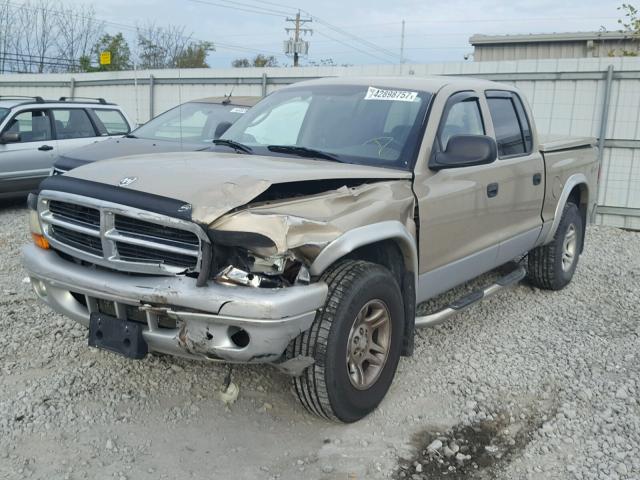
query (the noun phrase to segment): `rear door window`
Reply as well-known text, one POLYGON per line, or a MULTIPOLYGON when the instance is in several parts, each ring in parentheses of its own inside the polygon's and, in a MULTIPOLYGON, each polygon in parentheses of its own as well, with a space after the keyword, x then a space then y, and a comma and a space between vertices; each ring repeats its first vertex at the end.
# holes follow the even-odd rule
POLYGON ((522 130, 526 151, 528 154, 532 149, 532 139, 531 128, 523 105, 521 99, 517 96, 513 96, 512 99, 516 108, 517 113, 520 121, 520 125, 522 130))
POLYGON ((518 96, 510 92, 488 92, 487 100, 495 132, 498 149, 498 154, 500 158, 526 154, 530 152, 532 148, 532 139, 530 126, 521 101, 518 96))
POLYGON ((51 123, 49 113, 45 110, 32 110, 20 112, 11 120, 4 132, 16 133, 20 134, 20 143, 34 142, 48 140, 52 139, 51 123))
POLYGON ((53 110, 53 116, 55 124, 57 139, 61 140, 68 139, 94 137, 98 135, 93 126, 86 111, 80 108, 72 109, 57 109, 53 110))
POLYGON ((130 129, 128 124, 121 112, 117 110, 99 109, 91 109, 97 119, 99 129, 103 131, 102 133, 108 135, 123 135, 129 133, 130 129))

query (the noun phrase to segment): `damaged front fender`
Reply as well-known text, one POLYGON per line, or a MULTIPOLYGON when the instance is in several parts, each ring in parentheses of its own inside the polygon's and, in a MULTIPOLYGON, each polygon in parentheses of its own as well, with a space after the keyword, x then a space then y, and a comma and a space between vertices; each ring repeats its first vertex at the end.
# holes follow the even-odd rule
MULTIPOLYGON (((346 254, 349 247, 356 248, 364 244, 391 238, 402 237, 401 248, 412 271, 417 272, 415 249, 414 196, 409 179, 367 183, 352 187, 345 186, 323 193, 287 200, 249 205, 244 209, 222 217, 210 225, 215 237, 215 232, 250 232, 259 234, 272 240, 274 246, 268 247, 258 246, 251 251, 263 256, 292 255, 308 266, 312 265, 325 249, 342 236, 367 226, 366 238, 353 242, 342 242, 342 247, 332 249, 337 254, 346 254), (390 226, 393 221, 393 232, 386 228, 390 226)), ((332 256, 326 254, 316 266, 325 265, 332 256)), ((316 267, 312 274, 317 274, 320 269, 316 267)))

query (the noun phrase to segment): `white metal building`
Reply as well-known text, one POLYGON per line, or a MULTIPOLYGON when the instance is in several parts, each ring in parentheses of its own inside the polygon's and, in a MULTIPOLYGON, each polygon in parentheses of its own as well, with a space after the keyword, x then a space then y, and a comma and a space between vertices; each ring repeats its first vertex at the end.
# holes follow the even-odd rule
POLYGON ((629 32, 578 32, 574 33, 529 34, 509 35, 474 35, 468 40, 474 48, 473 57, 474 61, 492 61, 538 59, 579 58, 609 57, 615 54, 620 57, 623 52, 635 52, 640 56, 640 38, 634 38, 629 32))

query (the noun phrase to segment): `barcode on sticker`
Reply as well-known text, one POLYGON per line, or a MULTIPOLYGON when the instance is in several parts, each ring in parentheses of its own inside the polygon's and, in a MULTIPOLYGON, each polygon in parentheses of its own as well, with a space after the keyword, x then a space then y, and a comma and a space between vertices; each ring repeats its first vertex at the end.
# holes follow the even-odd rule
POLYGON ((380 89, 373 87, 369 87, 365 96, 365 100, 379 100, 402 101, 411 102, 415 101, 419 93, 414 91, 392 90, 380 89))
POLYGON ((235 107, 230 110, 230 113, 236 113, 243 114, 247 112, 248 110, 248 108, 241 108, 235 107))

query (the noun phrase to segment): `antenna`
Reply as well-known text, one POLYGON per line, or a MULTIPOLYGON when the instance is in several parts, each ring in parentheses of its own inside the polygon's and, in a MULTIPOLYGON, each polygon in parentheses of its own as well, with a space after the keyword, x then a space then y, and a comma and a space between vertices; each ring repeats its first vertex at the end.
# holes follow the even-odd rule
POLYGON ((224 96, 225 97, 222 102, 223 105, 226 105, 230 103, 233 92, 235 88, 235 85, 233 85, 231 90, 229 94, 224 96))

